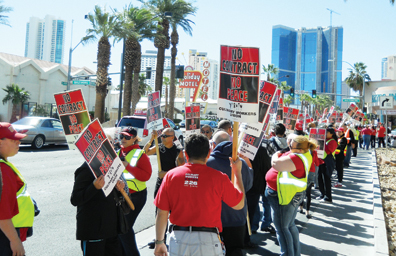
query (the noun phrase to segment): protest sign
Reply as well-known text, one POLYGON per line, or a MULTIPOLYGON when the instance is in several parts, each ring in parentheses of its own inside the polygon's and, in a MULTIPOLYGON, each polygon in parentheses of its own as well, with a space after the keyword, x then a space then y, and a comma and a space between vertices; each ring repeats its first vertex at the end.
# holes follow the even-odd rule
POLYGON ((353 103, 352 102, 348 108, 345 113, 350 117, 352 117, 354 114, 358 109, 358 107, 353 103))
POLYGON ((323 159, 325 147, 326 135, 326 129, 322 129, 312 128, 310 129, 309 138, 315 139, 318 143, 317 151, 318 157, 318 158, 323 159))
POLYGON ((284 119, 283 123, 288 130, 294 130, 297 119, 299 112, 299 110, 297 109, 287 107, 283 107, 283 111, 284 119))
POLYGON ((332 124, 336 123, 337 117, 338 116, 336 111, 334 111, 329 118, 329 123, 332 124))
POLYGON ((357 110, 353 118, 354 118, 354 120, 361 122, 363 121, 364 115, 360 110, 357 110))
POLYGON ((81 89, 76 90, 68 91, 56 94, 54 94, 55 101, 56 103, 60 121, 61 121, 68 145, 70 149, 76 149, 74 144, 78 136, 90 122, 90 118, 89 113, 86 106, 81 89))
POLYGON ((281 94, 281 89, 277 89, 275 93, 275 95, 272 103, 270 109, 269 114, 277 114, 279 103, 280 98, 281 94))
POLYGON ((343 120, 343 115, 345 115, 341 112, 339 112, 338 111, 337 116, 336 122, 337 122, 341 123, 343 120))
POLYGON ((199 103, 198 105, 193 104, 193 105, 185 107, 186 119, 186 137, 191 134, 200 134, 200 107, 199 103))
POLYGON ((277 113, 276 121, 282 123, 283 121, 283 98, 281 98, 280 97, 279 102, 277 113))
POLYGON ((264 121, 264 120, 269 113, 270 107, 272 104, 277 87, 276 85, 265 81, 260 89, 259 100, 259 118, 258 123, 242 123, 240 129, 241 131, 254 136, 260 136, 263 127, 264 121))
POLYGON ((324 118, 328 120, 333 113, 335 108, 334 107, 333 105, 330 109, 330 110, 326 116, 326 117, 324 118))
POLYGON ((315 115, 315 120, 316 120, 320 119, 321 116, 318 110, 316 110, 315 115))
POLYGON ((86 127, 77 139, 78 140, 74 143, 79 150, 96 178, 103 175, 105 183, 102 189, 105 195, 108 196, 111 192, 116 184, 125 168, 119 157, 118 157, 105 134, 97 118, 86 127))
POLYGON ((220 79, 218 105, 218 109, 217 113, 219 118, 225 118, 232 121, 238 122, 257 123, 258 121, 259 106, 258 102, 259 98, 259 77, 260 75, 259 48, 226 46, 222 45, 220 51, 220 79))
POLYGON ((325 108, 323 114, 321 118, 323 119, 327 119, 325 118, 327 114, 328 108, 325 108))
POLYGON ((252 135, 246 134, 243 135, 242 141, 239 146, 238 151, 239 153, 248 158, 252 160, 253 160, 261 144, 262 139, 265 135, 264 136, 265 131, 261 131, 261 134, 257 137, 252 135))
POLYGON ((157 91, 148 95, 147 119, 148 124, 147 125, 147 129, 150 131, 163 129, 162 115, 160 105, 160 93, 161 92, 157 91))

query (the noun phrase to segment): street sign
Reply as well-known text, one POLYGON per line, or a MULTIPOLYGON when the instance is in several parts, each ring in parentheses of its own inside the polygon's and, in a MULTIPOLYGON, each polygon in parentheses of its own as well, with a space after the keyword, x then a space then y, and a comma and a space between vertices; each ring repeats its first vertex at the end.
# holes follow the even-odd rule
POLYGON ((393 96, 380 96, 380 98, 379 105, 380 109, 393 109, 393 96))
POLYGON ((76 80, 71 82, 75 85, 90 85, 90 81, 88 80, 76 80))
POLYGON ((61 82, 62 85, 67 85, 67 82, 61 82))
POLYGON ((360 102, 360 99, 356 99, 346 98, 348 99, 343 99, 343 102, 360 102))
POLYGON ((390 115, 396 115, 396 110, 387 110, 386 109, 385 114, 390 115))

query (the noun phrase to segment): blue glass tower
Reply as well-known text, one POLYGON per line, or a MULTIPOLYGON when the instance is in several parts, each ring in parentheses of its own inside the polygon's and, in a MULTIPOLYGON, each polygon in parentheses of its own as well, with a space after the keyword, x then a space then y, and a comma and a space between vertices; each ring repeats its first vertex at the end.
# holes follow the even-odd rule
MULTIPOLYGON (((327 92, 341 94, 342 88, 342 61, 343 39, 343 27, 331 27, 304 28, 296 29, 280 25, 275 25, 272 30, 272 64, 279 68, 279 72, 278 77, 280 81, 285 81, 297 91, 302 90, 310 93, 314 88, 319 93, 327 92)), ((340 95, 335 98, 337 105, 341 106, 342 98, 340 95)))

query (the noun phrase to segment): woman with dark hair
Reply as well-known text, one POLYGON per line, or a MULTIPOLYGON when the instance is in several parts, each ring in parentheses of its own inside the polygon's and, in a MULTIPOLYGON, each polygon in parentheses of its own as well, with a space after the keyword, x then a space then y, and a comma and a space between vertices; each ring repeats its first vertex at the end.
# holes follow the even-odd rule
POLYGON ((332 203, 331 184, 331 176, 335 166, 335 162, 333 154, 336 149, 338 144, 337 141, 338 139, 334 128, 326 128, 326 139, 323 160, 325 162, 319 165, 318 177, 319 189, 322 195, 316 198, 324 203, 332 203))

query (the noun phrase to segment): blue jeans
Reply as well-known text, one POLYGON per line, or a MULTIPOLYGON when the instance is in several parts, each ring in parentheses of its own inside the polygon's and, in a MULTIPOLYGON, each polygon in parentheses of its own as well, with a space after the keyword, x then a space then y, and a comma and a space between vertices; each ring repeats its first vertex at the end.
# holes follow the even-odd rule
POLYGON ((365 147, 367 151, 368 150, 370 146, 371 135, 365 134, 363 136, 363 150, 365 147))
POLYGON ((344 166, 349 166, 351 157, 352 155, 352 147, 351 143, 347 145, 347 149, 346 154, 344 161, 344 166))
POLYGON ((263 209, 263 216, 261 220, 262 221, 261 228, 262 229, 264 229, 270 226, 272 222, 271 213, 271 209, 270 204, 268 200, 265 195, 262 195, 263 209))
POLYGON ((302 201, 304 197, 304 192, 297 193, 288 205, 279 205, 279 201, 278 197, 277 192, 268 187, 267 187, 265 191, 265 196, 268 200, 271 207, 271 211, 272 217, 275 227, 279 244, 280 244, 281 256, 301 256, 301 251, 299 237, 299 233, 298 229, 295 224, 295 220, 298 208, 302 201))

